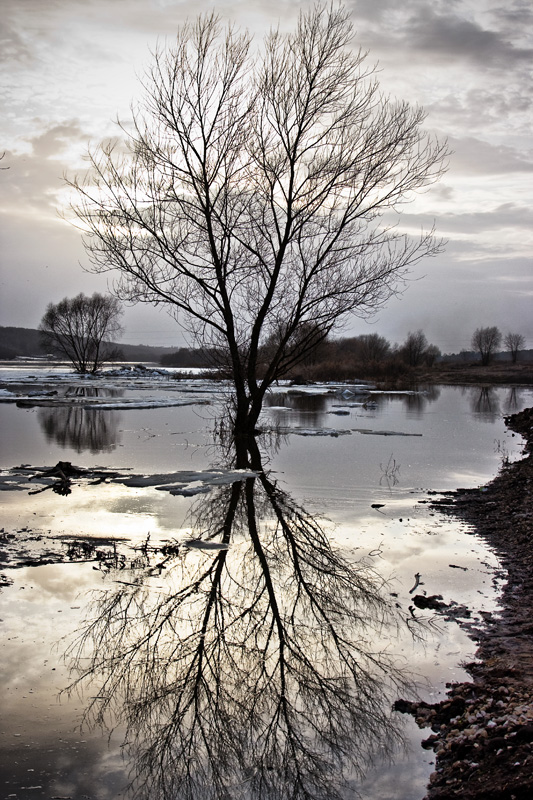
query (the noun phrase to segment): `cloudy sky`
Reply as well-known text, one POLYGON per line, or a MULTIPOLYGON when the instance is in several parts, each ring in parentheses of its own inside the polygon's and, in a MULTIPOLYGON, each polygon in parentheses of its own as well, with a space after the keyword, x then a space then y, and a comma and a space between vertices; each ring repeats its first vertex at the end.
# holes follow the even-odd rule
MULTIPOLYGON (((383 309, 371 325, 355 319, 346 329, 347 334, 377 332, 400 343, 409 331, 423 328, 429 340, 448 353, 468 347, 473 329, 484 324, 522 333, 533 348, 533 149, 532 122, 533 6, 530 0, 346 0, 356 29, 355 45, 369 51, 370 62, 379 62, 381 88, 390 95, 422 105, 427 112, 426 127, 448 140, 453 153, 447 175, 405 211, 407 224, 427 228, 435 220, 438 233, 449 241, 444 253, 419 265, 406 292, 383 309)), ((75 294, 106 290, 106 278, 83 271, 88 264, 78 231, 60 217, 67 201, 62 176, 83 168, 86 148, 115 133, 114 119, 128 119, 130 104, 141 96, 139 81, 158 41, 170 40, 182 21, 212 7, 259 37, 274 24, 290 29, 300 8, 310 5, 306 0, 237 0, 225 3, 196 0, 20 0, 3 0, 0 22, 1 115, 0 152, 5 151, 0 174, 0 325, 37 327, 47 303, 75 294)), ((183 343, 178 327, 164 312, 139 306, 126 309, 124 342, 171 346, 183 343)))

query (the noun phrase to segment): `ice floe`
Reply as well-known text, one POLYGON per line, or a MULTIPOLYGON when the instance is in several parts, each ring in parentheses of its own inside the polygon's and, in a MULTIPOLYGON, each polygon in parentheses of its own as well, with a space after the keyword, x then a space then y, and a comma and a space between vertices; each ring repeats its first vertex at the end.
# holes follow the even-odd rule
POLYGON ((112 479, 112 482, 120 483, 128 487, 141 488, 152 487, 160 491, 166 491, 173 495, 190 496, 207 492, 214 486, 226 485, 249 478, 253 478, 257 476, 256 472, 249 470, 201 470, 197 471, 189 470, 172 473, 144 475, 119 476, 112 479))
POLYGON ((354 428, 353 431, 359 433, 366 435, 394 436, 420 437, 424 434, 418 433, 411 433, 394 431, 386 430, 375 430, 364 428, 354 428))
POLYGON ((117 483, 130 488, 151 488, 168 492, 173 495, 190 496, 208 492, 212 487, 226 485, 257 476, 257 472, 249 470, 239 469, 184 470, 170 473, 148 474, 127 474, 120 470, 102 468, 88 469, 74 466, 68 462, 60 462, 54 467, 40 467, 25 465, 0 471, 0 491, 28 491, 35 494, 50 488, 55 491, 62 486, 70 488, 74 484, 89 480, 93 483, 117 483), (36 489, 36 485, 42 488, 36 489))
POLYGON ((283 435, 287 435, 291 434, 303 436, 313 436, 317 437, 322 436, 326 436, 337 437, 343 435, 350 435, 351 431, 348 429, 337 429, 324 427, 320 428, 294 427, 276 427, 273 432, 283 435))

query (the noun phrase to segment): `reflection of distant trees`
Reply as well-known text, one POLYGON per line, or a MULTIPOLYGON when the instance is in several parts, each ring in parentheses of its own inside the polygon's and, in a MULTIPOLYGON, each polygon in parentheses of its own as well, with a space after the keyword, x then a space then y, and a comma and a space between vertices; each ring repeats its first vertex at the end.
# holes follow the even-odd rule
POLYGON ((511 414, 516 412, 523 407, 522 398, 522 389, 518 387, 509 387, 503 403, 503 410, 505 414, 511 414))
POLYGON ((272 392, 266 396, 264 407, 266 409, 273 407, 282 407, 276 413, 278 423, 284 425, 289 423, 288 415, 290 414, 290 420, 294 423, 294 413, 296 412, 298 425, 306 425, 312 427, 320 427, 323 423, 323 417, 326 411, 327 403, 327 397, 324 395, 318 395, 291 393, 278 393, 272 392))
POLYGON ((363 563, 352 563, 330 544, 326 531, 260 470, 257 477, 216 489, 198 505, 192 526, 193 536, 212 544, 227 545, 229 549, 209 550, 178 548, 141 570, 124 575, 96 598, 93 613, 70 652, 79 676, 71 688, 96 683, 85 719, 100 724, 110 720, 127 727, 125 747, 133 765, 133 783, 140 797, 191 800, 313 798, 341 798, 348 779, 361 774, 375 752, 385 755, 399 735, 390 714, 392 694, 405 683, 393 657, 378 645, 388 625, 401 621, 394 616, 382 581, 363 563))
POLYGON ((493 386, 480 386, 470 388, 470 405, 472 412, 479 416, 483 420, 487 422, 494 422, 501 417, 500 399, 497 392, 493 386))
POLYGON ((408 394, 404 396, 404 405, 409 416, 421 418, 427 409, 428 405, 438 400, 441 393, 440 387, 433 385, 431 385, 426 387, 422 390, 416 393, 408 394))
POLYGON ((428 405, 438 400, 441 393, 441 387, 434 385, 429 385, 417 391, 409 392, 393 392, 381 394, 378 393, 372 394, 372 400, 380 409, 388 403, 396 403, 401 402, 408 415, 414 417, 421 418, 427 409, 428 405))
POLYGON ((92 453, 111 451, 117 446, 118 428, 120 420, 120 414, 113 410, 109 410, 90 408, 89 409, 77 406, 61 406, 59 407, 42 407, 37 409, 37 417, 48 442, 53 442, 64 448, 69 447, 80 453, 88 450, 92 453))

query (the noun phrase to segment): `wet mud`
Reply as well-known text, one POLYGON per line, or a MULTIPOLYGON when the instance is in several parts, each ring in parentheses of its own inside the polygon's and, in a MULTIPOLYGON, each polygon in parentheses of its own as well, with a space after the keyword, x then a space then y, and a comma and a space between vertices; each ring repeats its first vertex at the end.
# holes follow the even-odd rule
POLYGON ((425 800, 446 800, 451 797, 466 800, 528 800, 533 796, 533 408, 505 418, 508 427, 525 438, 524 458, 511 464, 505 464, 494 481, 481 489, 459 490, 433 503, 442 511, 473 524, 476 532, 497 552, 507 576, 498 613, 485 616, 485 623, 481 630, 470 628, 469 633, 478 643, 475 662, 465 665, 472 678, 469 682, 450 684, 447 698, 438 704, 399 702, 395 705, 398 711, 412 714, 420 727, 430 729, 423 746, 436 752, 436 761, 425 800))

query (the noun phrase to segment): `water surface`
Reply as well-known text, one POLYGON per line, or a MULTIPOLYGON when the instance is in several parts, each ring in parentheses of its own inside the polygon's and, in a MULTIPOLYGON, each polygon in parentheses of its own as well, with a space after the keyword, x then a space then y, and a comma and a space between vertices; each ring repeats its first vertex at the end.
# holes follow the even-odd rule
MULTIPOLYGON (((3 753, 8 767, 2 772, 7 797, 51 796, 131 797, 124 788, 128 780, 147 781, 144 797, 208 796, 202 783, 236 777, 243 764, 231 766, 236 752, 250 761, 244 780, 228 787, 233 797, 283 797, 283 779, 294 782, 297 764, 320 796, 334 796, 340 771, 348 781, 347 797, 421 799, 431 767, 431 756, 418 747, 421 736, 411 723, 390 714, 391 701, 418 676, 420 694, 431 699, 441 695, 446 681, 464 677, 459 662, 472 656, 475 647, 455 622, 412 621, 412 589, 418 574, 419 590, 471 606, 476 616, 495 607, 495 557, 462 527, 428 510, 428 491, 483 485, 504 461, 518 456, 521 443, 504 429, 503 415, 532 404, 531 390, 438 387, 421 394, 358 396, 329 388, 281 389, 268 399, 261 421, 265 478, 217 488, 192 500, 149 488, 132 489, 119 484, 73 485, 71 494, 2 492, 4 534, 28 529, 43 536, 119 537, 123 561, 107 549, 107 559, 4 570, 13 581, 0 595, 3 632, 2 684, 5 688, 3 753), (345 632, 349 654, 355 654, 367 677, 358 695, 333 652, 327 618, 345 632), (199 728, 175 718, 176 696, 186 703, 192 672, 203 649, 210 659, 198 685, 199 728), (148 538, 152 546, 194 538, 227 539, 228 550, 206 551, 180 547, 170 556, 133 550, 148 538), (163 773, 179 773, 176 760, 180 747, 195 753, 199 769, 187 769, 179 794, 163 773), (330 708, 338 741, 336 770, 325 748, 325 706, 330 708), (290 725, 309 743, 291 767, 281 754, 290 743, 290 725), (75 630, 83 636, 87 650, 66 652, 75 630), (320 681, 351 689, 324 699, 320 681), (77 694, 64 694, 65 686, 85 673, 77 694), (167 599, 186 597, 167 617, 167 599), (96 605, 88 608, 88 593, 97 588, 96 605), (116 726, 110 740, 98 725, 116 726), (319 790, 318 764, 323 764, 324 788, 319 790), (293 715, 278 716, 289 699, 293 715), (173 653, 175 637, 181 643, 179 660, 173 653), (387 755, 396 750, 395 765, 388 766, 387 755), (379 760, 374 770, 366 762, 371 756, 379 760), (408 751, 400 748, 401 726, 408 751)), ((211 433, 220 410, 217 387, 132 386, 111 382, 78 395, 80 405, 0 404, 3 469, 20 464, 52 465, 61 460, 87 467, 99 465, 147 473, 201 470, 225 460, 211 433), (123 403, 135 398, 189 399, 189 406, 138 409, 123 403), (96 396, 114 407, 90 409, 85 403, 96 396)))

